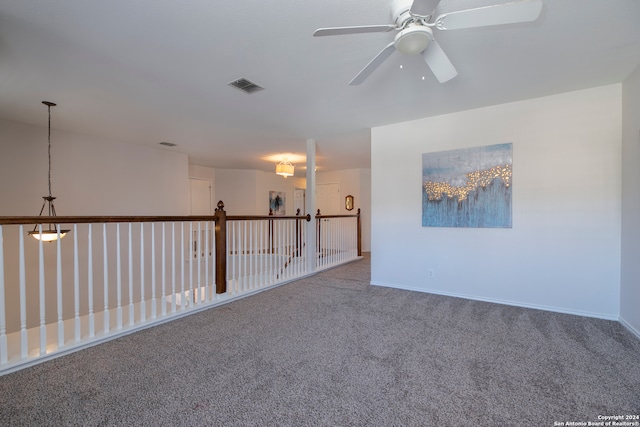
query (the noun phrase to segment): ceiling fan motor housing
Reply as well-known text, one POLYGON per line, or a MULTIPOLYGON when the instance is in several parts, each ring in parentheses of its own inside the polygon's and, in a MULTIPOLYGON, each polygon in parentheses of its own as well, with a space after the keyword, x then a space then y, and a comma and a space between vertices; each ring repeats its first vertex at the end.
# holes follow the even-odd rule
POLYGON ((413 1, 411 0, 393 0, 391 4, 391 16, 395 25, 400 28, 404 25, 407 20, 412 18, 410 11, 413 1))

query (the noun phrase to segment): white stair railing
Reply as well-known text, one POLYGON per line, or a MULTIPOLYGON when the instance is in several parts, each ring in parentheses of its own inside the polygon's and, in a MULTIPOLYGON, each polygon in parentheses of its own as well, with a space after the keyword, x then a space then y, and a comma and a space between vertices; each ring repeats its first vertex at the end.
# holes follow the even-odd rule
POLYGON ((305 253, 302 248, 306 245, 306 228, 304 223, 310 221, 310 216, 270 216, 254 217, 228 216, 227 221, 227 247, 228 251, 227 274, 228 290, 231 294, 253 292, 302 277, 308 274, 305 253))
MULTIPOLYGON (((307 223, 311 216, 227 216, 221 201, 214 216, 132 217, 0 217, 0 375, 144 328, 224 303, 312 274, 307 263, 307 223), (34 223, 41 232, 44 223, 71 229, 70 236, 47 242, 32 239, 26 232, 34 223)), ((359 254, 359 216, 321 216, 316 216, 318 237, 317 269, 321 270, 357 258, 359 254)))
POLYGON ((316 270, 322 270, 357 259, 361 256, 360 211, 358 208, 358 213, 354 215, 321 215, 319 209, 316 216, 316 242, 317 246, 316 251, 316 270))
MULTIPOLYGON (((44 217, 8 218, 0 218, 0 374, 70 351, 110 339, 222 301, 226 295, 216 294, 215 251, 209 249, 212 245, 215 217, 60 217, 54 218, 72 229, 71 236, 50 242, 32 239, 26 232, 29 223, 49 220, 44 217), (184 232, 185 228, 204 231, 194 236, 184 232), (200 255, 195 258, 189 249, 195 246, 200 255)), ((40 223, 35 229, 43 229, 40 223)))

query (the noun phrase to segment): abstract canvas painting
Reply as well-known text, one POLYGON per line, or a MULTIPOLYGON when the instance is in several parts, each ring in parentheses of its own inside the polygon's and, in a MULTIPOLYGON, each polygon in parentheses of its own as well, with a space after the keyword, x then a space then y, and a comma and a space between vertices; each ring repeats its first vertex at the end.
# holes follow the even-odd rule
POLYGON ((494 145, 423 154, 422 179, 422 226, 427 227, 460 227, 493 228, 512 228, 512 142, 494 145))
POLYGON ((269 207, 273 215, 286 216, 285 197, 285 192, 269 191, 269 207))

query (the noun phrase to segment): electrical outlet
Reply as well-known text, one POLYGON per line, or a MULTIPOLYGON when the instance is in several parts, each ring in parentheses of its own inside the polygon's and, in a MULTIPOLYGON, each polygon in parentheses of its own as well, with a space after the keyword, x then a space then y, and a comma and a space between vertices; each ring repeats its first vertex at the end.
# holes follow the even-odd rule
POLYGON ((430 278, 434 278, 434 270, 435 269, 431 268, 429 269, 428 270, 428 277, 430 278))

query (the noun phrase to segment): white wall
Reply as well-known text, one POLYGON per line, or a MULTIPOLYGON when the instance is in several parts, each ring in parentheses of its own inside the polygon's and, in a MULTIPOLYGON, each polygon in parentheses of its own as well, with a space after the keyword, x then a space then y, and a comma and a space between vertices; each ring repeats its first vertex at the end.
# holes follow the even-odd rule
POLYGON ((620 320, 640 337, 640 311, 637 306, 640 299, 640 265, 638 255, 640 251, 640 67, 638 67, 632 75, 626 79, 622 86, 622 106, 623 110, 622 127, 622 247, 621 270, 621 297, 620 320))
POLYGON ((286 179, 274 173, 268 172, 258 171, 256 178, 256 198, 255 215, 268 215, 269 211, 269 192, 272 191, 284 192, 286 196, 285 199, 285 215, 290 216, 295 215, 295 209, 294 192, 295 188, 306 188, 305 180, 302 178, 291 177, 286 179))
POLYGON ((617 319, 619 314, 621 181, 621 85, 619 84, 373 128, 372 136, 372 283, 377 284, 607 318, 617 319), (434 228, 421 226, 421 174, 423 153, 501 143, 513 142, 513 229, 434 228), (434 269, 434 278, 427 278, 428 269, 434 269))
MULTIPOLYGON (((127 144, 59 131, 52 129, 52 194, 57 197, 55 204, 58 215, 187 215, 189 210, 188 159, 186 155, 164 150, 127 144)), ((7 216, 11 215, 22 216, 37 215, 42 204, 42 196, 48 195, 47 176, 47 128, 0 120, 0 215, 7 216)))
POLYGON ((212 205, 212 209, 215 209, 218 201, 216 198, 215 189, 215 169, 213 168, 197 165, 190 164, 188 168, 189 170, 189 178, 203 179, 210 180, 212 185, 211 192, 212 205))
POLYGON ((286 215, 295 215, 294 206, 294 188, 305 188, 305 180, 301 178, 284 178, 275 174, 256 170, 243 170, 221 169, 217 168, 215 172, 215 198, 224 202, 227 215, 269 215, 269 191, 278 191, 287 193, 285 199, 286 215))
POLYGON ((215 196, 217 200, 222 200, 224 204, 227 215, 257 215, 256 210, 256 182, 258 170, 241 170, 221 169, 217 168, 215 171, 215 196))

